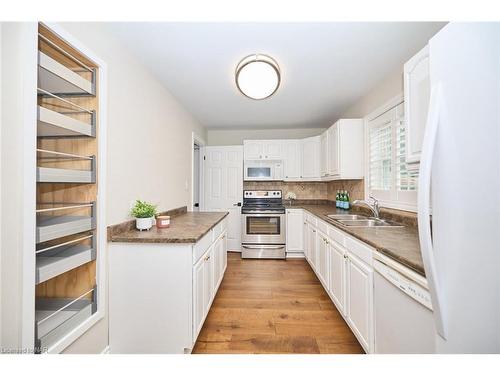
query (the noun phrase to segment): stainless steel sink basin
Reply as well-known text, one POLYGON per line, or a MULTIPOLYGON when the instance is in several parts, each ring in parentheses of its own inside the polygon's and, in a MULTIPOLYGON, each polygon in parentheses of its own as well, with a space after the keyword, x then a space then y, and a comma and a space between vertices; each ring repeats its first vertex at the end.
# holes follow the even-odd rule
POLYGON ((368 219, 368 217, 363 215, 347 214, 334 214, 330 215, 327 215, 328 218, 339 221, 340 220, 363 220, 368 219))
POLYGON ((397 223, 390 222, 378 219, 366 219, 364 220, 337 220, 340 224, 351 227, 402 227, 402 225, 397 223))

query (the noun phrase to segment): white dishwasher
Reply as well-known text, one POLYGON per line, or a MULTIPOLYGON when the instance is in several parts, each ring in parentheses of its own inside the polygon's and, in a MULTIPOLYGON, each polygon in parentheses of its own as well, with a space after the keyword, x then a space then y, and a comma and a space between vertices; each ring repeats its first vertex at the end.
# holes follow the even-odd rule
POLYGON ((379 255, 374 257, 374 285, 375 353, 383 354, 424 353, 435 353, 435 332, 430 293, 426 288, 425 278, 385 257, 379 255))

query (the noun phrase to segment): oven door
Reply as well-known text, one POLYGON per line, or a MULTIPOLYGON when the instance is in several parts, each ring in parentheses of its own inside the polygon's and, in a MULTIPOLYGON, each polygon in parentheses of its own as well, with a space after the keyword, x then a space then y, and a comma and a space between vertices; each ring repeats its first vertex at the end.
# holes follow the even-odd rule
POLYGON ((259 244, 285 244, 285 232, 286 228, 285 221, 285 214, 277 213, 248 213, 242 215, 242 243, 259 244))

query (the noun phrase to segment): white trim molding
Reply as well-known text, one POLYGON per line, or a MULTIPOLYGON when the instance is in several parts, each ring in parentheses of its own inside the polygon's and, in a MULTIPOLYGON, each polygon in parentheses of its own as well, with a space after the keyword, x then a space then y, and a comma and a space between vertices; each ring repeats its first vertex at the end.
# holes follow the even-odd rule
MULTIPOLYGON (((368 199, 370 195, 370 179, 369 160, 370 156, 369 143, 370 142, 369 135, 369 123, 390 110, 391 110, 398 106, 404 102, 404 94, 401 92, 364 117, 364 137, 365 141, 364 148, 365 152, 364 171, 365 176, 364 193, 365 199, 368 199)), ((381 207, 403 210, 413 212, 417 212, 417 202, 411 203, 388 199, 378 198, 381 207)))
POLYGON ((107 246, 106 205, 106 162, 107 108, 107 101, 108 75, 107 64, 95 53, 57 23, 48 22, 43 24, 62 39, 91 60, 98 66, 98 77, 99 87, 98 106, 99 110, 98 115, 98 131, 97 135, 98 139, 98 182, 99 180, 97 195, 97 240, 98 246, 96 267, 97 299, 97 311, 88 319, 81 324, 49 349, 47 353, 60 353, 98 322, 105 317, 106 311, 107 276, 106 272, 107 246))

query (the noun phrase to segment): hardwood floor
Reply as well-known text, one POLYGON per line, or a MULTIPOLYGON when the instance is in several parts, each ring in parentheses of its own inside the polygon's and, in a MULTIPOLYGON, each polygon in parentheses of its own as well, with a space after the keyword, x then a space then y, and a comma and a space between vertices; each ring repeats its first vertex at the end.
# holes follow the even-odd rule
POLYGON ((228 265, 225 275, 192 353, 240 353, 337 353, 341 354, 356 353, 364 353, 362 348, 325 291, 306 260, 241 260, 239 253, 228 253, 228 265))

